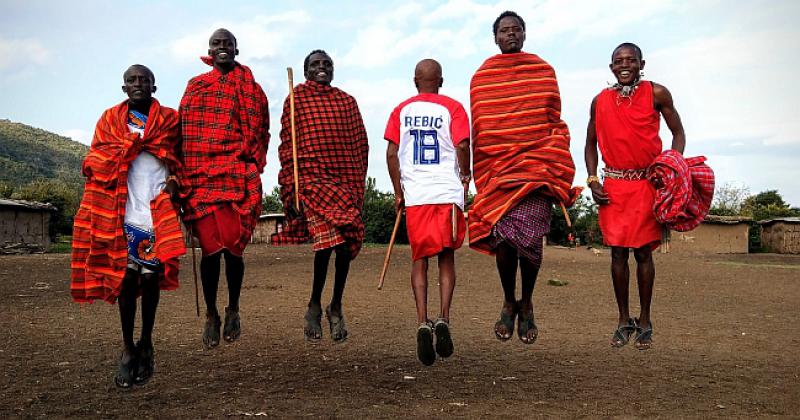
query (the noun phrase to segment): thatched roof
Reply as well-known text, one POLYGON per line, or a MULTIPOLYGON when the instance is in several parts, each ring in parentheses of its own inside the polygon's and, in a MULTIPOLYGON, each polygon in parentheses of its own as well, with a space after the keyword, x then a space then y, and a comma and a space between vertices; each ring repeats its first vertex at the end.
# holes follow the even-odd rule
POLYGON ((711 215, 707 215, 702 223, 719 224, 735 224, 748 222, 752 221, 752 217, 740 216, 727 216, 711 215))
POLYGON ((50 203, 45 203, 30 201, 22 200, 0 199, 0 208, 14 208, 34 210, 56 211, 58 209, 50 203))

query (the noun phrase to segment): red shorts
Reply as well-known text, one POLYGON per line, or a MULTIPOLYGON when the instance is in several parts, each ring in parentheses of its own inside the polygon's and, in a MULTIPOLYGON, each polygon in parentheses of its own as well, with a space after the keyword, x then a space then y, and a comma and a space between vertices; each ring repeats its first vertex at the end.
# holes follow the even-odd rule
POLYGON ((210 214, 195 221, 193 227, 193 233, 199 240, 203 256, 213 255, 225 249, 235 256, 242 256, 245 248, 247 244, 240 243, 241 233, 241 216, 229 205, 221 208, 210 214))
POLYGON ((456 206, 457 233, 455 242, 452 238, 452 204, 432 204, 406 207, 406 223, 408 236, 412 251, 412 257, 414 261, 439 254, 443 249, 457 249, 461 247, 466 233, 466 225, 462 210, 456 206))

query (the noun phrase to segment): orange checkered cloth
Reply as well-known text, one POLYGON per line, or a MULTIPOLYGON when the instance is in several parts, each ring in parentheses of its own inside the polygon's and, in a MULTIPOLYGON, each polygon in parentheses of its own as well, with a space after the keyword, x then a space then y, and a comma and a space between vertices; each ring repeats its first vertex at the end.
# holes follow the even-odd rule
MULTIPOLYGON (((146 151, 165 163, 171 173, 180 179, 182 168, 177 156, 177 147, 179 140, 179 119, 176 110, 161 106, 157 100, 153 99, 143 137, 129 131, 127 124, 128 106, 126 101, 106 110, 98 121, 90 150, 83 163, 83 173, 86 178, 84 194, 74 222, 71 267, 71 295, 76 302, 91 302, 99 298, 113 304, 120 292, 128 260, 127 243, 123 229, 128 191, 127 181, 129 166, 141 151, 146 151)), ((164 266, 159 283, 161 290, 172 290, 178 288, 179 257, 186 252, 177 212, 167 193, 162 192, 151 203, 156 240, 155 255, 164 266)))

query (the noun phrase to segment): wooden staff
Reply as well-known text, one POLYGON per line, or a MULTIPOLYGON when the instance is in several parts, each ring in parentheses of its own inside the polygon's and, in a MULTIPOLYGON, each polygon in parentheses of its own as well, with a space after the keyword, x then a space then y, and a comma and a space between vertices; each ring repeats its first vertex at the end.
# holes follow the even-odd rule
MULTIPOLYGON (((564 204, 560 201, 559 203, 565 218, 566 223, 568 228, 571 230, 572 239, 571 243, 576 241, 576 232, 572 225, 568 212, 564 204)), ((577 246, 576 244, 576 248, 577 250, 577 246)))
POLYGON ((295 208, 298 212, 300 211, 299 196, 299 176, 298 171, 297 148, 295 120, 295 107, 293 87, 293 71, 291 67, 287 67, 289 89, 290 109, 290 120, 293 160, 295 199, 295 208))
POLYGON ((458 211, 458 207, 456 203, 452 204, 451 213, 451 228, 452 226, 451 235, 452 242, 454 245, 457 240, 457 228, 458 224, 456 219, 458 211))
POLYGON ((196 305, 196 313, 198 317, 200 316, 199 305, 199 301, 197 279, 198 279, 197 272, 196 253, 195 248, 193 242, 194 237, 193 232, 193 228, 189 225, 189 245, 192 250, 192 264, 193 270, 194 286, 196 305))
POLYGON ((391 255, 396 236, 397 230, 398 230, 402 215, 402 208, 397 213, 396 220, 393 229, 389 244, 384 261, 379 281, 378 290, 381 290, 383 286, 391 255))

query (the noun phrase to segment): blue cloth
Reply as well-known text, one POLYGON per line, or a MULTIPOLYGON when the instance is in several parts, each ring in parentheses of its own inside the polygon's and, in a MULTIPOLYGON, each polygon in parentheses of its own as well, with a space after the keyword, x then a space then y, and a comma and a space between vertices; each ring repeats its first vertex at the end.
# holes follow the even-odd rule
POLYGON ((127 241, 127 245, 129 260, 146 267, 155 268, 159 266, 160 262, 155 256, 148 258, 148 254, 154 253, 155 239, 154 233, 127 223, 123 225, 127 241))

